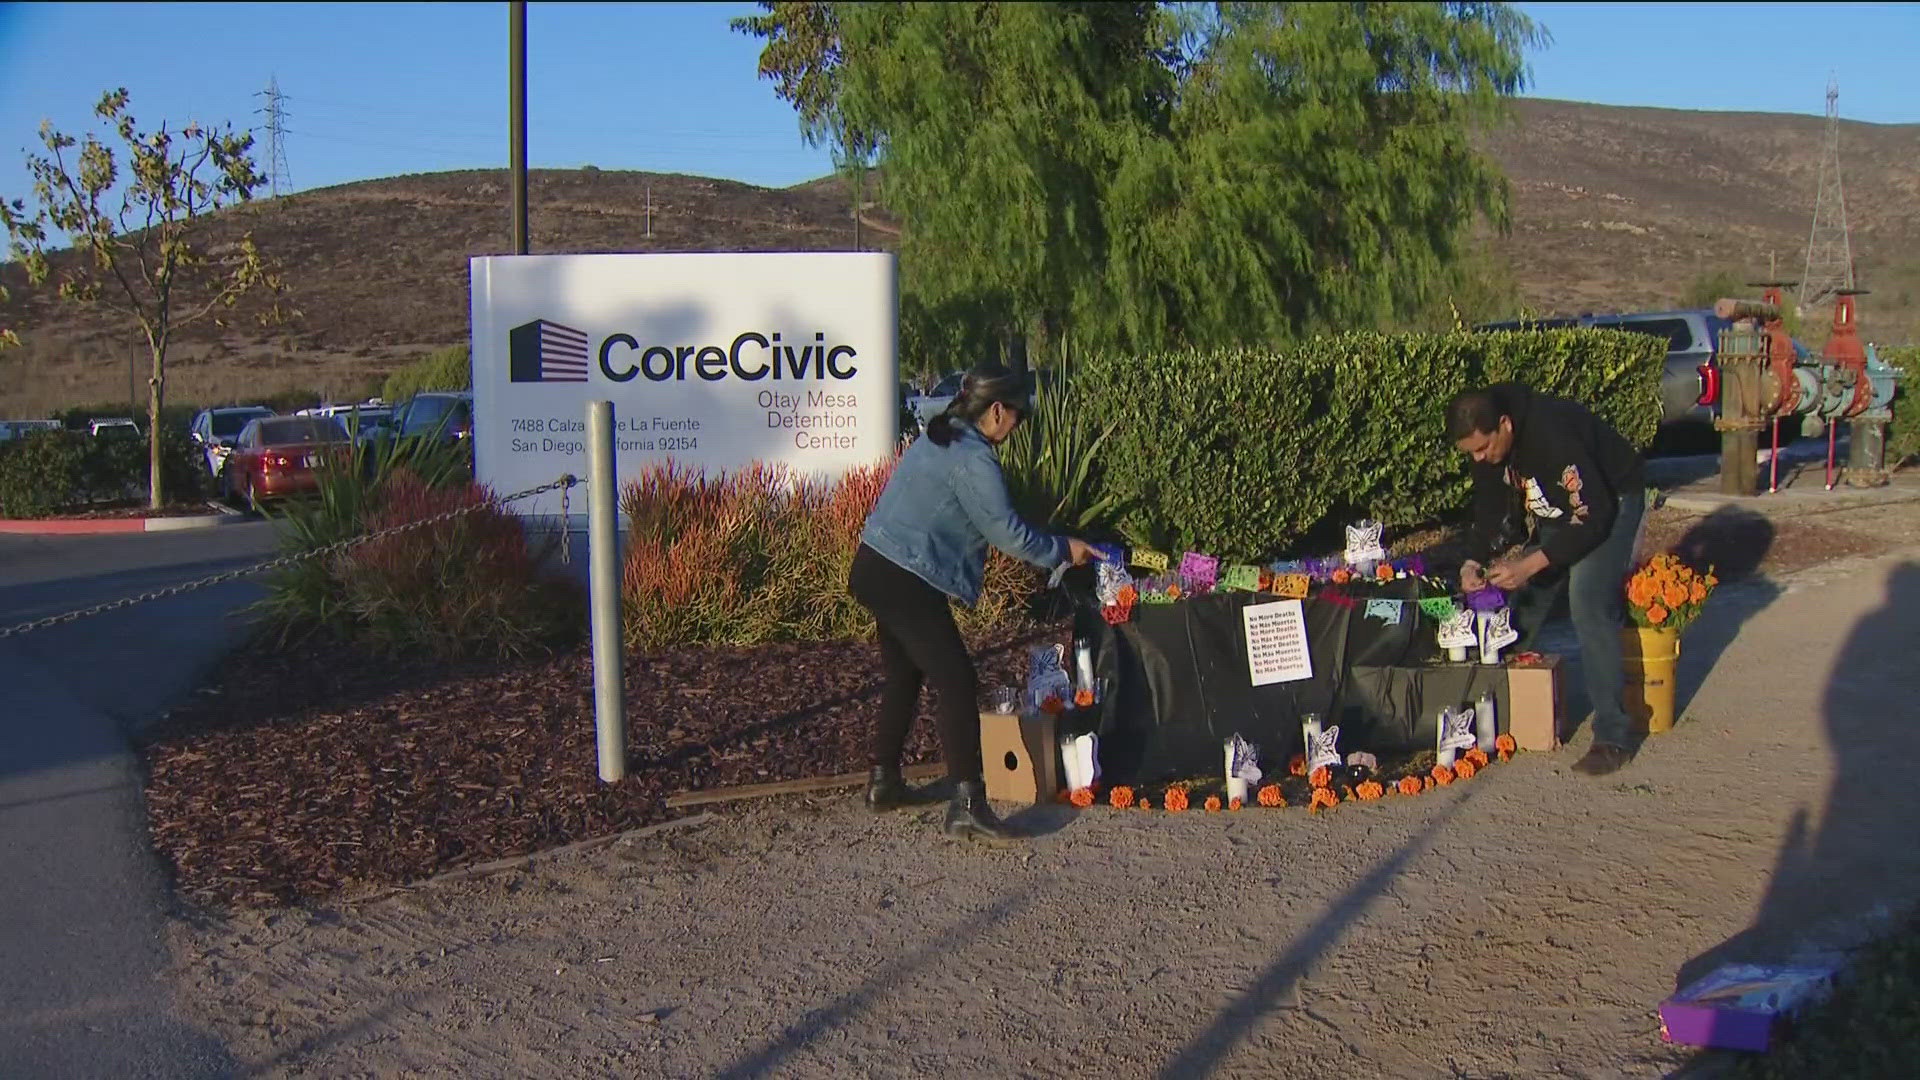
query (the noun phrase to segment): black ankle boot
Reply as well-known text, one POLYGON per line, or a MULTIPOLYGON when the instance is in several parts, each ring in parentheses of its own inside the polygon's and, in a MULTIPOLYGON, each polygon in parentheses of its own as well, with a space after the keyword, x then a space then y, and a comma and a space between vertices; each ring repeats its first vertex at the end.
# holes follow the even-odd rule
POLYGON ((1005 827, 989 806, 982 781, 972 780, 957 783, 946 814, 944 829, 947 834, 960 837, 976 837, 990 842, 1001 843, 1016 841, 1020 838, 1005 827))
POLYGON ((925 805, 932 800, 906 784, 898 766, 872 766, 865 796, 866 806, 877 813, 905 807, 925 805))

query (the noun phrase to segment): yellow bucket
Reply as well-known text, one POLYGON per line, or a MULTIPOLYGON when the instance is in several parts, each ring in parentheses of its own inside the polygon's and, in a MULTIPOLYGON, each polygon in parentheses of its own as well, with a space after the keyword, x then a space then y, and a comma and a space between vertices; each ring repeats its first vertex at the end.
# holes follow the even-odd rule
POLYGON ((1637 627, 1624 630, 1621 635, 1625 677, 1623 705, 1638 731, 1657 733, 1669 731, 1674 724, 1676 670, 1679 653, 1679 633, 1675 630, 1637 627))

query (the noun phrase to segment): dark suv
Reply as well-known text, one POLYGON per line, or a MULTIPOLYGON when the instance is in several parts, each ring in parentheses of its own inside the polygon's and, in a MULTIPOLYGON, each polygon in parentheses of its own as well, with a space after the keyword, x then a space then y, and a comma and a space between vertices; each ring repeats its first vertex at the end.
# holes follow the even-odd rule
POLYGON ((450 440, 470 440, 473 429, 473 395, 464 391, 421 392, 405 402, 394 412, 392 431, 401 438, 439 435, 450 440))

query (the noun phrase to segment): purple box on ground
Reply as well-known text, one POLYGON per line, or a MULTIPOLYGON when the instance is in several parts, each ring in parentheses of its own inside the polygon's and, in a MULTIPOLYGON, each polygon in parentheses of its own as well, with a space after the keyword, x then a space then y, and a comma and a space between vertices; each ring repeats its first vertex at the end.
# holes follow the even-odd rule
POLYGON ((1832 968, 1767 966, 1735 964, 1722 966, 1684 988, 1659 1006, 1664 1040, 1695 1046, 1755 1051, 1768 1049, 1777 1021, 1824 997, 1833 982, 1832 968))

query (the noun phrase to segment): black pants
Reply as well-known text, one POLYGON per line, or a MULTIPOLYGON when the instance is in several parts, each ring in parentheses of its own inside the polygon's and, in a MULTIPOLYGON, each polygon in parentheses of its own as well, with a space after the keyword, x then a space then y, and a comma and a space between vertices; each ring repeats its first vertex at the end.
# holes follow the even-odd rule
POLYGON ((898 766, 924 683, 930 681, 937 696, 937 717, 948 778, 957 782, 982 778, 977 672, 955 621, 947 595, 863 544, 856 552, 849 580, 850 592, 876 619, 885 680, 881 703, 869 751, 872 765, 898 766))

